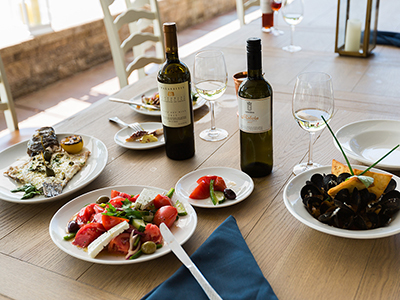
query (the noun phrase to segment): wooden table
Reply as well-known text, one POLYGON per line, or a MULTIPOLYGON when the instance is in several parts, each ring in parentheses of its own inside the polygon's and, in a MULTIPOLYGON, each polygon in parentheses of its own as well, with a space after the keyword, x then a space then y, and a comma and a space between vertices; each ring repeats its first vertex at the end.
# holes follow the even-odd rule
MULTIPOLYGON (((274 88, 274 172, 265 178, 255 179, 255 189, 251 196, 239 204, 221 209, 197 209, 198 223, 195 233, 183 246, 189 254, 193 253, 230 214, 234 216, 245 239, 267 279, 280 299, 397 299, 400 294, 400 235, 370 240, 347 239, 324 234, 305 226, 292 216, 285 207, 282 193, 285 186, 293 176, 291 172, 294 165, 307 159, 308 133, 300 129, 291 115, 291 95, 296 75, 302 71, 321 70, 333 75, 336 103, 335 114, 330 124, 335 131, 353 121, 369 119, 399 119, 400 103, 398 79, 400 75, 398 48, 377 46, 373 56, 367 59, 340 57, 334 53, 334 28, 327 26, 315 27, 311 18, 296 30, 296 43, 304 47, 300 53, 287 53, 280 49, 290 41, 288 31, 280 38, 261 33, 260 19, 206 47, 222 49, 226 57, 229 74, 246 69, 245 43, 248 36, 262 37, 264 73, 274 88)), ((122 104, 117 104, 104 99, 82 112, 55 126, 56 130, 80 133, 95 136, 105 143, 109 152, 108 163, 102 174, 92 183, 78 192, 60 201, 37 205, 21 205, 0 201, 0 299, 138 299, 172 275, 182 265, 171 253, 155 260, 138 265, 112 266, 93 264, 76 259, 59 250, 50 239, 48 228, 50 219, 60 207, 78 195, 99 188, 116 185, 148 185, 168 189, 187 173, 204 167, 221 166, 239 169, 239 138, 236 101, 233 83, 230 79, 228 90, 216 108, 217 125, 229 131, 229 137, 223 141, 211 143, 200 140, 199 132, 208 127, 210 121, 207 106, 195 111, 196 156, 186 161, 172 161, 166 157, 163 148, 146 151, 127 150, 115 144, 113 138, 119 127, 109 122, 108 117, 117 116, 128 122, 159 121, 155 118, 138 114, 122 104), (139 267, 141 276, 136 276, 139 267)), ((329 166, 333 158, 344 161, 339 151, 334 147, 331 135, 326 129, 318 134, 315 143, 315 161, 329 166)), ((119 96, 135 95, 156 86, 155 76, 150 76, 120 91, 119 96)), ((193 55, 183 59, 190 67, 193 62, 193 55)))

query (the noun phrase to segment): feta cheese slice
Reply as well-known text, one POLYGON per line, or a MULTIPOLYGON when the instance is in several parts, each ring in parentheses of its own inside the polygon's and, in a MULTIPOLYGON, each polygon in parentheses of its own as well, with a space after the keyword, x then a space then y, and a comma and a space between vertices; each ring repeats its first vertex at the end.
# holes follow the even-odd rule
POLYGON ((111 228, 111 229, 101 235, 90 244, 87 249, 88 253, 91 258, 95 258, 103 249, 103 248, 109 244, 112 239, 122 233, 129 228, 129 223, 124 221, 111 228))
POLYGON ((155 197, 159 194, 159 192, 145 188, 144 188, 135 202, 135 208, 139 210, 144 210, 146 209, 153 204, 153 201, 155 197))

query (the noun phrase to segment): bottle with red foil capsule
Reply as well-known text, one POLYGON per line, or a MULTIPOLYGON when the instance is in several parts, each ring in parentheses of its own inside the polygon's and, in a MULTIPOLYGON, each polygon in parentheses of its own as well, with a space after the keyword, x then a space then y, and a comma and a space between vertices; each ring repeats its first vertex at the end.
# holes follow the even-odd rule
POLYGON ((271 32, 271 27, 273 27, 274 23, 274 16, 273 11, 271 5, 271 0, 261 0, 260 2, 260 6, 262 14, 262 31, 265 32, 271 32))

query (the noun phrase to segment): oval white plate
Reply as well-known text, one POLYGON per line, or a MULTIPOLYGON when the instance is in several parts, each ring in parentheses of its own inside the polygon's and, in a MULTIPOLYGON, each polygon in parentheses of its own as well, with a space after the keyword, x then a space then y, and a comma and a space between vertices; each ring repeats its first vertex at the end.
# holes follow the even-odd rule
POLYGON ((180 178, 175 187, 176 193, 179 199, 184 199, 194 206, 204 208, 220 208, 236 204, 247 198, 252 192, 254 188, 254 183, 251 177, 239 170, 231 168, 221 167, 211 167, 209 168, 205 168, 194 171, 180 178), (189 196, 194 189, 198 185, 196 181, 201 177, 207 175, 214 175, 222 177, 227 185, 227 187, 232 189, 236 194, 236 200, 226 200, 222 203, 217 205, 213 204, 210 198, 199 200, 189 198, 189 196))
MULTIPOLYGON (((71 194, 87 185, 97 178, 106 166, 108 158, 108 151, 104 143, 98 139, 88 135, 78 134, 82 136, 84 143, 84 150, 89 150, 91 153, 85 165, 68 183, 60 195, 53 197, 46 197, 43 195, 39 195, 29 199, 20 199, 23 194, 22 192, 16 193, 11 193, 10 191, 20 185, 13 180, 3 175, 10 165, 19 165, 18 161, 24 162, 28 160, 27 149, 27 144, 28 140, 21 142, 6 149, 0 152, 0 199, 11 202, 26 204, 33 204, 58 200, 59 199, 71 194)), ((57 136, 60 141, 64 137, 72 135, 77 133, 57 133, 57 136)))
MULTIPOLYGON (((370 239, 386 237, 396 234, 400 232, 400 218, 398 214, 395 216, 393 220, 388 226, 375 229, 365 230, 349 230, 337 228, 323 223, 319 221, 310 215, 302 202, 300 194, 301 189, 311 177, 314 173, 327 174, 331 174, 331 166, 325 166, 306 171, 292 178, 286 186, 283 192, 283 195, 285 206, 294 217, 304 224, 318 231, 336 236, 357 239, 370 239)), ((398 187, 400 187, 400 178, 394 175, 392 177, 396 182, 398 187)), ((364 166, 358 166, 356 165, 351 167, 363 170, 367 168, 364 166)), ((390 174, 390 173, 372 168, 371 171, 390 174)))
MULTIPOLYGON (((159 188, 144 186, 114 186, 96 190, 82 195, 69 202, 59 209, 53 217, 50 223, 49 228, 50 235, 56 246, 66 253, 76 258, 93 263, 114 265, 131 264, 138 263, 154 259, 164 255, 170 252, 170 248, 164 243, 164 246, 151 255, 142 255, 136 259, 132 260, 125 260, 123 256, 109 255, 106 253, 101 253, 98 258, 91 258, 86 251, 73 245, 71 241, 66 241, 62 238, 66 235, 65 229, 71 217, 83 207, 89 203, 94 203, 99 196, 105 195, 110 196, 112 190, 116 190, 130 194, 139 194, 145 187, 163 193, 168 192, 159 188)), ((178 242, 181 244, 185 243, 192 235, 197 225, 197 216, 193 208, 185 200, 180 200, 183 204, 188 214, 179 218, 175 223, 171 230, 178 242)), ((175 202, 175 196, 171 199, 175 202)))
MULTIPOLYGON (((336 136, 347 156, 357 160, 368 165, 371 165, 377 161, 398 144, 400 143, 400 121, 392 120, 367 120, 363 121, 355 122, 342 127, 337 131, 336 136)), ((377 166, 378 167, 390 170, 400 170, 400 148, 398 148, 379 163, 377 166)), ((339 148, 337 144, 334 140, 335 147, 339 148)))
MULTIPOLYGON (((158 141, 149 143, 141 143, 138 141, 130 142, 126 142, 126 138, 130 137, 134 130, 129 127, 125 127, 116 133, 114 137, 115 142, 122 147, 130 149, 141 150, 151 149, 163 146, 165 143, 164 136, 162 135, 158 136, 158 141)), ((148 122, 146 123, 140 123, 144 130, 148 131, 152 131, 157 129, 164 128, 160 122, 148 122)))
MULTIPOLYGON (((150 110, 136 106, 137 105, 129 105, 133 110, 141 114, 153 116, 161 116, 161 114, 160 110, 150 110)), ((154 95, 154 93, 158 92, 158 88, 153 88, 139 95, 132 98, 132 101, 139 102, 141 102, 141 98, 143 94, 147 97, 150 97, 154 95)), ((202 107, 206 102, 206 100, 200 97, 199 97, 195 104, 194 106, 193 104, 193 110, 196 110, 202 107)))

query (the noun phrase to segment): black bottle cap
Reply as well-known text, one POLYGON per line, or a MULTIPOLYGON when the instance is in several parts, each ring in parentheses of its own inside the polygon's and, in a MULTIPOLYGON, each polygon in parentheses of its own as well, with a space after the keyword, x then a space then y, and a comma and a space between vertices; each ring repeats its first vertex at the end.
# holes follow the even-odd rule
POLYGON ((247 40, 247 51, 250 52, 261 51, 261 40, 260 38, 252 37, 247 40))

